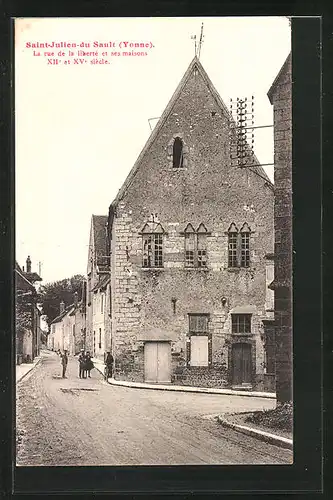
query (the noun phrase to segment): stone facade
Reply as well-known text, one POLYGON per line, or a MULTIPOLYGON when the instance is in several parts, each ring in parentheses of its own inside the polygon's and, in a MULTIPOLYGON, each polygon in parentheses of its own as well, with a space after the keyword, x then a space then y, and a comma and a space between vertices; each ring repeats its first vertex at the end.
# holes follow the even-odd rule
POLYGON ((110 210, 109 223, 111 246, 112 345, 118 379, 144 380, 144 341, 140 340, 150 328, 158 329, 167 335, 171 343, 171 380, 179 384, 221 387, 234 384, 233 346, 246 344, 251 354, 251 385, 256 386, 264 377, 263 321, 267 314, 266 254, 273 252, 273 191, 271 183, 262 170, 230 167, 229 158, 229 114, 198 60, 194 59, 119 193, 110 210), (249 267, 229 267, 228 232, 230 228, 247 228, 249 235, 249 267), (203 335, 207 337, 208 355, 206 366, 191 366, 191 346, 194 342, 191 322, 196 315, 205 316, 208 322, 203 335), (199 240, 205 247, 205 265, 187 268, 185 249, 186 231, 194 230, 196 244, 195 254, 199 260, 199 240), (161 234, 162 258, 155 265, 145 266, 145 234, 161 234), (249 315, 251 327, 244 334, 232 332, 232 314, 237 315, 249 315), (183 141, 183 158, 180 168, 175 167, 172 159, 175 155, 174 142, 177 136, 183 141))
POLYGON ((277 397, 279 401, 290 401, 292 397, 292 271, 292 89, 291 66, 291 55, 289 55, 268 93, 268 97, 273 105, 274 115, 274 174, 275 194, 274 217, 275 243, 275 277, 272 287, 275 293, 275 330, 277 350, 276 355, 276 383, 277 397))

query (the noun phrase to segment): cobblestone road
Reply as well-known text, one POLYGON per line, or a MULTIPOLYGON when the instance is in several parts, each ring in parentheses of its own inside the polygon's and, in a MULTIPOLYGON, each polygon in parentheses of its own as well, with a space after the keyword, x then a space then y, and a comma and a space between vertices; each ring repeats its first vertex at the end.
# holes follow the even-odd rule
POLYGON ((66 379, 60 378, 61 369, 59 357, 51 353, 45 354, 40 364, 17 385, 17 465, 167 465, 190 464, 287 464, 292 462, 292 452, 264 443, 220 426, 216 421, 206 416, 233 411, 243 411, 274 407, 274 401, 265 399, 235 396, 167 392, 111 386, 104 381, 96 369, 92 371, 92 379, 78 379, 78 364, 76 359, 70 358, 66 379))

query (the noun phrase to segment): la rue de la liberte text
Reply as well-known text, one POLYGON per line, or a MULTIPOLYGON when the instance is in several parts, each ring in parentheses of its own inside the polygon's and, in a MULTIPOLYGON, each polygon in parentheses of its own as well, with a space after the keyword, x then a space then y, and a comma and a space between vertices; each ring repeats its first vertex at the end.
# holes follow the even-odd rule
POLYGON ((55 41, 42 42, 36 41, 34 42, 30 41, 25 43, 25 49, 31 49, 33 57, 40 57, 45 58, 48 65, 81 65, 90 64, 95 65, 104 64, 106 65, 111 63, 111 59, 115 57, 144 57, 148 56, 150 50, 154 48, 153 43, 148 41, 110 41, 106 42, 94 41, 90 42, 84 41, 77 42, 55 41))

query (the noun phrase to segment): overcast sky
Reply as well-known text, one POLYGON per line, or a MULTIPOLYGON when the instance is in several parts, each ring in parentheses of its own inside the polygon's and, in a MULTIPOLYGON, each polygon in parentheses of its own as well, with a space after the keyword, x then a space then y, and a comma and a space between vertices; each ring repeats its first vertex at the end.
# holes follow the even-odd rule
MULTIPOLYGON (((198 40, 202 21, 204 24, 204 39, 199 60, 228 108, 231 98, 255 96, 255 126, 273 124, 272 108, 267 97, 267 92, 289 52, 291 44, 288 18, 247 18, 95 18, 21 19, 16 21, 15 40, 16 196, 16 260, 24 266, 27 255, 31 256, 33 270, 37 270, 40 261, 42 278, 46 282, 86 273, 91 214, 107 215, 109 206, 128 174, 151 132, 148 119, 160 116, 194 56, 194 43, 191 36, 196 34, 198 40), (47 65, 47 57, 33 55, 33 48, 26 48, 26 42, 104 42, 136 41, 151 42, 154 46, 145 57, 112 57, 110 65, 72 64, 47 65)), ((255 133, 255 152, 261 163, 273 163, 273 129, 269 128, 255 133)), ((64 50, 66 54, 68 49, 36 49, 36 52, 64 50)), ((266 167, 267 174, 273 179, 273 167, 266 167)), ((102 48, 98 51, 119 51, 119 48, 102 48)))

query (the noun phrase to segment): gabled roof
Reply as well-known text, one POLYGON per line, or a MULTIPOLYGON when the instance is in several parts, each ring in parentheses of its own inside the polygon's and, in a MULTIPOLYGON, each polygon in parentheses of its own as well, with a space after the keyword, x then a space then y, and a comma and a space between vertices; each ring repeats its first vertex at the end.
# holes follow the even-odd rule
POLYGON ((74 304, 69 305, 71 306, 67 306, 63 312, 55 318, 53 320, 50 324, 54 324, 60 322, 67 314, 71 312, 71 311, 74 307, 74 304))
MULTIPOLYGON (((228 110, 204 69, 198 58, 195 56, 189 66, 163 113, 148 139, 140 154, 119 191, 112 204, 115 207, 131 184, 144 156, 154 142, 172 110, 184 87, 195 69, 199 72, 205 82, 216 102, 218 106, 226 117, 234 122, 228 110)), ((259 164, 259 162, 254 155, 254 159, 258 166, 251 166, 251 170, 255 173, 264 178, 268 185, 272 187, 272 183, 264 170, 259 164)))
POLYGON ((32 283, 26 276, 22 269, 16 261, 15 263, 16 283, 16 287, 17 289, 26 290, 30 290, 36 292, 36 290, 32 283))
POLYGON ((94 240, 95 255, 106 255, 107 241, 107 234, 106 229, 108 217, 103 215, 92 215, 93 236, 94 240))
POLYGON ((82 301, 78 302, 77 306, 75 307, 74 303, 73 306, 72 311, 68 314, 71 316, 73 316, 76 312, 76 311, 85 307, 85 303, 81 300, 82 301))
POLYGON ((274 93, 282 75, 286 71, 287 67, 291 61, 291 52, 290 52, 285 61, 280 69, 280 70, 273 82, 267 94, 268 97, 272 105, 273 101, 273 97, 274 93))

